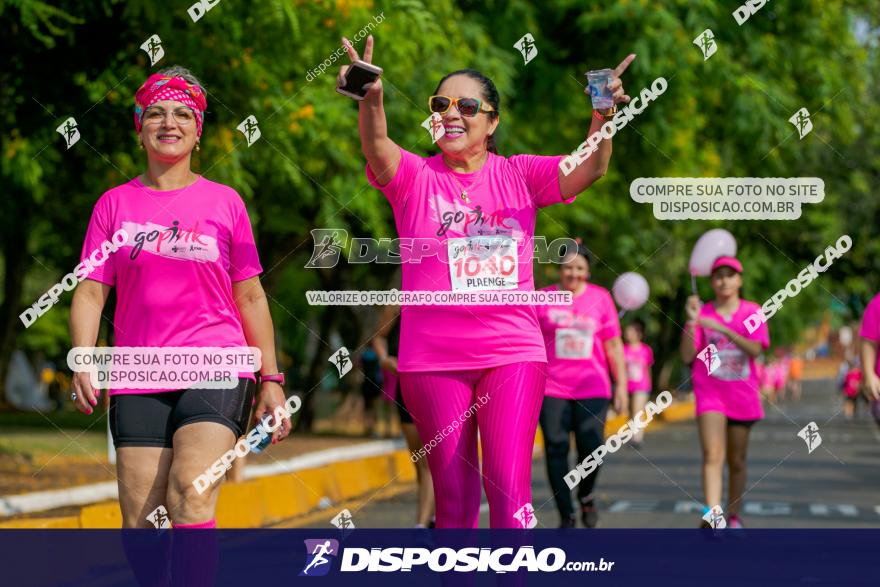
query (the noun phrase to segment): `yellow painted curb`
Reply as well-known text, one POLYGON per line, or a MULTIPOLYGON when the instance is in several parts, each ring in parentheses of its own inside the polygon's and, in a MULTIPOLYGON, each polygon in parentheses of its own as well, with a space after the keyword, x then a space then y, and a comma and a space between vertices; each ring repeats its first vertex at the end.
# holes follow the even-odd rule
POLYGON ((65 516, 63 517, 20 519, 8 521, 0 523, 0 528, 7 529, 25 528, 30 529, 41 529, 80 528, 79 523, 79 518, 76 516, 65 516))
POLYGON ((79 526, 82 528, 92 528, 117 529, 122 527, 122 517, 120 508, 118 502, 113 501, 85 506, 80 510, 79 519, 79 526))
POLYGON ((675 422, 694 419, 695 415, 695 403, 692 401, 688 402, 684 402, 671 405, 664 410, 659 416, 664 422, 675 422))

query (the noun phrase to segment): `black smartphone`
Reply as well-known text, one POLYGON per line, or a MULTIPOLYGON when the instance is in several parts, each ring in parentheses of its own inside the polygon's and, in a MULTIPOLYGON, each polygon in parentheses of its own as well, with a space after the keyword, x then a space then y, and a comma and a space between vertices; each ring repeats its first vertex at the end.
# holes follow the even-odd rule
POLYGON ((345 73, 345 85, 335 88, 338 93, 351 97, 357 100, 364 100, 367 90, 363 88, 364 85, 376 81, 382 73, 382 69, 369 63, 359 60, 352 63, 345 73))

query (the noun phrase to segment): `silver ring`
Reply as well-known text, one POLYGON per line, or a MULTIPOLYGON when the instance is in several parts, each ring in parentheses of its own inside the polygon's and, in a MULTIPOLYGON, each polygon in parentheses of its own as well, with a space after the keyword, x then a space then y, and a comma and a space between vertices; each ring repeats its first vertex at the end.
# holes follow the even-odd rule
POLYGON ((74 403, 76 401, 77 397, 77 396, 76 392, 72 392, 70 396, 71 399, 74 403))

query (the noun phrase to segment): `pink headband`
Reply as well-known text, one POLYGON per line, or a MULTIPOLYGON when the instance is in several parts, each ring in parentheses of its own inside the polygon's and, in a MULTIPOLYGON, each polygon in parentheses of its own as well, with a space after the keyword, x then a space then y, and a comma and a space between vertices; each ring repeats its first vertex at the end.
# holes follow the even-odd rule
POLYGON ((190 83, 180 77, 173 77, 156 73, 150 76, 138 90, 135 96, 134 123, 137 133, 141 131, 143 114, 146 108, 159 101, 166 100, 172 100, 180 102, 192 109, 195 114, 197 123, 197 135, 202 136, 203 114, 207 106, 206 98, 202 90, 198 85, 190 83))

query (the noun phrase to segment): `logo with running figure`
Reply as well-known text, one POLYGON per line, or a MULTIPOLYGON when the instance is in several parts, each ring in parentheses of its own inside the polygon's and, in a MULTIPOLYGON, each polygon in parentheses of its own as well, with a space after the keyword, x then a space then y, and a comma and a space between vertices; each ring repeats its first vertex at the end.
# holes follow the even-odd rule
POLYGON ((140 45, 141 49, 146 52, 149 57, 151 62, 151 66, 153 66, 164 57, 165 53, 161 44, 161 40, 159 36, 153 33, 144 43, 140 45))
POLYGON ((422 124, 421 126, 428 130, 432 138, 432 143, 434 143, 445 135, 445 128, 442 121, 442 117, 438 112, 433 112, 422 124))
POLYGON ((72 117, 68 117, 61 125, 56 128, 56 132, 62 135, 65 141, 67 150, 80 139, 80 134, 78 129, 76 120, 72 117))
POLYGON ((322 576, 327 575, 330 570, 332 559, 338 555, 339 547, 338 541, 333 539, 304 539, 307 555, 306 565, 298 576, 322 576))
POLYGON ((313 252, 310 260, 306 263, 305 268, 330 268, 335 267, 338 263, 341 255, 342 249, 348 239, 347 231, 344 229, 312 229, 311 233, 313 240, 313 252))
POLYGON ((822 444, 822 439, 819 433, 819 429, 817 425, 814 421, 812 421, 804 427, 798 434, 806 443, 808 450, 808 454, 810 454, 822 444))
POLYGON ((706 29, 692 41, 701 51, 705 61, 717 52, 717 45, 714 39, 714 34, 711 29, 706 29))
POLYGON ((524 65, 526 65, 538 54, 538 50, 535 44, 534 37, 529 33, 527 33, 515 43, 514 48, 518 49, 524 58, 524 65))
POLYGON ((342 346, 327 360, 337 367, 340 379, 352 369, 352 362, 350 358, 350 353, 346 347, 342 346))
POLYGON ((512 516, 518 521, 522 528, 527 529, 534 528, 537 524, 537 519, 535 516, 535 512, 531 503, 526 503, 512 516))
POLYGON ((261 137, 261 132, 258 126, 258 121, 254 115, 250 115, 240 123, 237 127, 238 130, 243 133, 246 139, 248 148, 261 137))
POLYGON ((710 344, 702 350, 697 356, 706 366, 709 375, 716 371, 721 364, 721 362, 717 348, 714 344, 710 344))
POLYGON ((163 529, 170 528, 172 525, 166 509, 163 505, 159 505, 156 509, 147 516, 146 520, 150 522, 158 529, 163 529))
POLYGON ((710 525, 712 529, 726 529, 727 523, 724 517, 722 509, 719 505, 715 505, 703 515, 702 519, 710 525))
POLYGON ((796 128, 799 134, 799 138, 802 139, 812 130, 813 126, 810 117, 809 111, 805 108, 802 108, 796 112, 789 120, 796 128))

